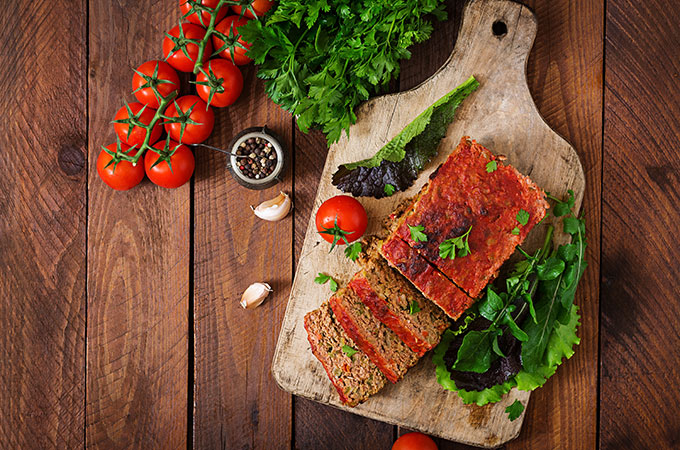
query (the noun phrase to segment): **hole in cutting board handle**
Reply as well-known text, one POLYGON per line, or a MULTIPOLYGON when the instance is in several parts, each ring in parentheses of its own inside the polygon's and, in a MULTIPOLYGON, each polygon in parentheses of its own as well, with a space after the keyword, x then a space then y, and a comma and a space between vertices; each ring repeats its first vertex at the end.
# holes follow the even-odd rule
POLYGON ((492 27, 492 31, 494 35, 500 38, 506 35, 508 30, 507 31, 507 26, 505 22, 502 20, 498 20, 493 23, 492 27))

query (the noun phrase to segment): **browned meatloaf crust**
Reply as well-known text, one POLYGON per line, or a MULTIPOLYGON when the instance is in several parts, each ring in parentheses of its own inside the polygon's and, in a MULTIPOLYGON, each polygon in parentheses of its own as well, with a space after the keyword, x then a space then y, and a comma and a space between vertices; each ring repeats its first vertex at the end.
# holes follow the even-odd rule
POLYGON ((334 318, 333 313, 327 301, 317 309, 305 315, 304 322, 312 352, 321 363, 339 395, 342 402, 350 406, 354 406, 365 401, 370 396, 379 391, 386 383, 385 377, 363 352, 358 351, 349 357, 343 350, 344 344, 356 349, 355 345, 334 318))
POLYGON ((361 300, 371 311, 375 317, 388 327, 413 351, 421 356, 439 343, 442 334, 450 323, 446 315, 416 289, 401 275, 389 266, 377 251, 379 241, 372 237, 367 237, 364 243, 366 250, 360 254, 358 261, 363 269, 353 282, 353 289, 358 292, 361 300))
MULTIPOLYGON (((507 260, 533 227, 544 217, 548 206, 541 189, 511 166, 503 164, 501 158, 495 157, 484 147, 464 136, 457 148, 437 170, 412 204, 397 219, 391 235, 385 240, 385 246, 398 239, 404 241, 443 274, 472 297, 477 297, 484 288, 496 275, 501 265, 507 260), (453 259, 439 257, 440 243, 462 235, 469 229, 470 255, 453 259), (412 240, 409 226, 423 226, 427 241, 419 242, 412 240), (517 221, 517 214, 522 210, 529 214, 528 222, 524 226, 517 221), (495 164, 495 169, 487 169, 489 163, 495 164)), ((391 258, 389 252, 382 251, 387 259, 391 258)))
POLYGON ((364 352, 369 358, 392 383, 396 383, 404 375, 407 370, 417 362, 419 356, 412 351, 401 341, 397 335, 373 316, 368 308, 360 299, 353 285, 356 275, 345 289, 340 289, 329 301, 331 307, 337 321, 360 350, 364 352))

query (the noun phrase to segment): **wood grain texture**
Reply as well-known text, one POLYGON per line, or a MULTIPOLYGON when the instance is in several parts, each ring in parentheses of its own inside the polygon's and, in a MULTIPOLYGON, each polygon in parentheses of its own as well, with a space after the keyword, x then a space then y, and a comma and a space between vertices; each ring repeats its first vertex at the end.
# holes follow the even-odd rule
MULTIPOLYGON (((567 143, 549 129, 537 113, 525 82, 525 64, 536 30, 535 18, 527 9, 513 3, 502 1, 478 1, 470 4, 466 9, 458 44, 447 64, 430 79, 414 90, 375 99, 364 104, 358 111, 359 120, 351 130, 351 140, 344 137, 332 147, 323 172, 315 205, 338 192, 330 183, 330 176, 339 163, 363 158, 372 154, 429 105, 474 73, 483 85, 461 108, 441 148, 445 148, 413 188, 385 202, 362 198, 369 216, 369 233, 377 231, 380 222, 404 196, 412 195, 421 187, 429 172, 441 162, 464 134, 470 134, 497 152, 507 155, 511 163, 553 194, 562 195, 568 187, 576 190, 578 206, 583 194, 583 173, 574 151, 567 143), (494 36, 490 29, 497 19, 508 23, 508 33, 501 37, 494 36)), ((442 391, 432 376, 431 362, 426 358, 397 385, 389 386, 366 403, 353 409, 356 413, 478 445, 495 446, 512 438, 519 432, 521 421, 509 423, 502 409, 517 398, 528 399, 528 394, 514 390, 502 403, 484 408, 480 418, 476 407, 463 407, 455 394, 442 391)), ((284 389, 322 402, 340 406, 332 387, 309 351, 301 321, 303 315, 323 301, 329 295, 325 287, 312 284, 313 276, 320 266, 345 282, 356 269, 346 258, 330 255, 319 245, 315 230, 311 226, 307 231, 288 308, 273 365, 274 375, 284 389)))
POLYGON ((623 0, 609 0, 607 8, 606 28, 605 109, 603 190, 601 388, 600 394, 601 416, 600 448, 607 449, 678 448, 680 444, 680 345, 677 261, 680 257, 680 246, 676 237, 680 215, 677 205, 680 201, 680 122, 677 115, 680 110, 680 11, 676 1, 657 0, 641 3, 623 0))
POLYGON ((86 48, 80 44, 86 40, 86 7, 83 1, 13 1, 2 4, 4 12, 0 17, 0 92, 0 107, 5 114, 0 129, 0 299, 0 409, 0 448, 77 448, 83 446, 85 341, 86 193, 86 48))
MULTIPOLYGON (((393 439, 393 425, 362 417, 300 397, 293 397, 294 425, 293 448, 302 450, 323 448, 330 450, 352 448, 389 448, 393 439)), ((314 210, 314 201, 328 151, 326 139, 320 131, 312 131, 308 134, 301 133, 296 126, 294 138, 295 149, 293 175, 294 181, 294 229, 295 243, 294 254, 296 263, 299 258, 308 224, 314 210)))
POLYGON ((552 128, 574 145, 584 168, 586 187, 582 211, 586 219, 588 242, 586 257, 588 267, 578 287, 576 302, 580 307, 581 325, 578 332, 581 342, 572 358, 561 366, 545 386, 532 394, 522 432, 518 439, 508 444, 507 449, 536 449, 555 448, 588 449, 596 447, 597 421, 598 332, 599 312, 599 241, 601 216, 601 178, 603 27, 604 1, 579 2, 578 8, 573 2, 533 0, 526 3, 535 11, 538 21, 538 35, 528 63, 528 82, 538 109, 552 128))
POLYGON ((187 431, 189 255, 190 227, 190 188, 189 184, 174 190, 162 189, 146 181, 134 189, 124 192, 113 191, 98 178, 95 165, 101 147, 115 140, 110 120, 125 99, 132 102, 131 81, 133 69, 148 59, 159 58, 163 33, 175 25, 179 12, 168 4, 153 9, 147 2, 90 0, 89 131, 88 304, 87 399, 87 446, 94 448, 186 448, 187 431))
MULTIPOLYGON (((195 352, 194 445, 196 449, 231 448, 245 449, 254 448, 280 449, 290 447, 292 423, 291 396, 278 388, 270 373, 270 365, 292 278, 292 215, 279 222, 267 222, 257 218, 248 207, 277 196, 280 190, 291 192, 291 174, 289 165, 284 182, 263 191, 248 190, 235 182, 226 169, 226 160, 222 154, 209 151, 198 151, 195 183, 195 275, 194 288, 195 352), (239 305, 242 292, 253 282, 268 282, 274 290, 263 305, 253 310, 244 310, 239 305)), ((225 149, 235 134, 248 127, 267 125, 280 139, 282 144, 290 151, 292 146, 292 118, 263 96, 263 83, 255 78, 255 68, 249 66, 244 69, 244 79, 248 80, 238 101, 232 106, 217 111, 215 129, 209 143, 225 149)))

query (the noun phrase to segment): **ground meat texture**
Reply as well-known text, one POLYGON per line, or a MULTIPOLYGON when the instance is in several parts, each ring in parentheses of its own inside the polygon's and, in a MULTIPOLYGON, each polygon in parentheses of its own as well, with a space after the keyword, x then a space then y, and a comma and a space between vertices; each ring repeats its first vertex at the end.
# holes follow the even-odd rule
POLYGON ((418 355, 407 347, 395 333, 375 318, 353 289, 349 283, 348 288, 339 290, 329 301, 335 317, 347 334, 380 370, 388 380, 394 383, 401 379, 408 369, 418 361, 418 355))
POLYGON ((388 240, 398 238, 404 241, 454 283, 472 297, 477 297, 487 284, 495 278, 501 265, 507 260, 533 227, 545 216, 548 205, 541 189, 511 166, 503 164, 501 158, 494 157, 486 148, 464 136, 457 148, 437 170, 409 208, 396 218, 397 224, 388 240), (439 257, 439 246, 446 240, 463 235, 472 226, 468 241, 471 254, 453 259, 439 257), (412 240, 409 226, 424 226, 423 232, 429 237, 426 242, 416 242, 412 240), (529 222, 522 226, 516 218, 520 210, 529 212, 529 222), (489 172, 486 165, 495 161, 496 169, 489 172), (518 234, 512 234, 517 226, 518 234))
POLYGON ((341 401, 349 406, 354 406, 365 401, 372 395, 378 392, 386 383, 386 378, 364 353, 358 351, 349 357, 343 350, 344 345, 357 349, 356 345, 347 335, 335 319, 329 305, 326 301, 321 307, 305 315, 304 322, 312 352, 321 363, 332 383, 338 392, 341 401))
POLYGON ((381 255, 406 278, 427 298, 433 302, 439 307, 450 317, 455 320, 473 304, 474 300, 448 279, 415 250, 398 237, 393 236, 379 246, 381 255))
POLYGON ((413 351, 421 356, 438 344, 445 329, 449 326, 450 322, 442 310, 424 297, 402 276, 388 265, 380 255, 377 250, 378 241, 373 238, 367 238, 364 243, 366 250, 360 254, 358 261, 363 270, 352 282, 352 289, 359 293, 359 297, 365 305, 369 307, 374 316, 390 329, 413 351), (410 313, 409 306, 413 302, 419 311, 410 313))

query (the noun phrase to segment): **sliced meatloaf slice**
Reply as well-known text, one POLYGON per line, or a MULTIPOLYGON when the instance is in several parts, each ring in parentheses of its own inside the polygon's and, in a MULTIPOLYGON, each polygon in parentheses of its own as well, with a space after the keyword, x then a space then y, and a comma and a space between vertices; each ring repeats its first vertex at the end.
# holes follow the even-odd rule
POLYGON ((427 299, 402 276, 388 265, 378 252, 378 240, 372 237, 365 239, 366 250, 360 254, 358 261, 363 270, 352 282, 352 287, 358 294, 363 303, 369 308, 375 317, 388 327, 414 352, 421 356, 438 344, 442 333, 451 324, 444 312, 427 299))
POLYGON ((405 242, 458 286, 473 298, 477 297, 487 284, 496 276, 501 265, 507 260, 533 227, 545 216, 548 207, 543 191, 528 178, 522 175, 514 167, 503 164, 503 159, 495 156, 486 148, 464 137, 456 149, 431 176, 429 183, 423 188, 409 208, 404 209, 396 221, 387 242, 398 238, 405 242), (468 242, 471 254, 453 259, 440 257, 440 246, 443 242, 464 235, 469 230, 468 242), (424 226, 423 232, 427 237, 427 241, 413 241, 411 234, 411 227, 424 226), (526 224, 518 220, 518 214, 525 215, 526 224))
POLYGON ((439 307, 450 317, 456 321, 475 301, 448 279, 416 251, 404 241, 397 237, 393 237, 382 243, 380 247, 380 254, 421 292, 427 298, 433 302, 439 307))
POLYGON ((330 305, 337 320, 348 335, 361 351, 365 353, 372 362, 376 365, 389 381, 395 383, 402 378, 406 371, 418 361, 418 355, 407 347, 395 333, 375 318, 369 309, 360 299, 354 283, 356 275, 345 289, 340 289, 329 301, 330 305))
POLYGON ((312 352, 321 363, 339 395, 342 402, 350 406, 354 406, 365 401, 370 396, 378 392, 386 383, 386 378, 364 353, 358 351, 355 345, 335 319, 329 305, 326 301, 317 309, 305 315, 304 322, 312 352))

